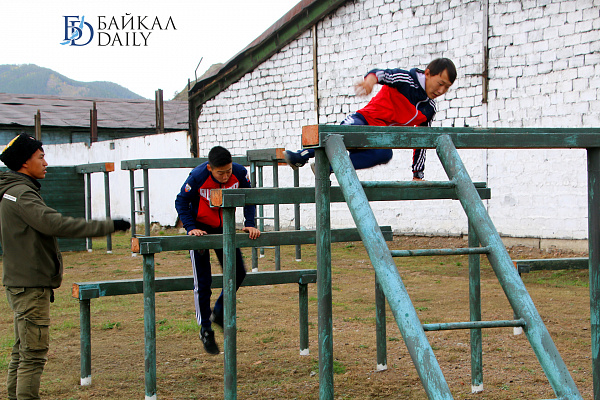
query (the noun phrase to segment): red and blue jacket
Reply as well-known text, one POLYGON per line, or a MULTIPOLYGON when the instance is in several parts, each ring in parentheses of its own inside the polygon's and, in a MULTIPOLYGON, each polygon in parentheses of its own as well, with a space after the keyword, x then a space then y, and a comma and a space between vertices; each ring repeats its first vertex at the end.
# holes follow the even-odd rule
POLYGON ((409 71, 398 69, 376 69, 369 71, 366 75, 373 74, 377 77, 378 83, 384 85, 377 94, 367 105, 358 111, 365 119, 369 125, 378 126, 428 126, 436 113, 435 101, 428 97, 418 78, 417 73, 425 73, 418 69, 414 68, 409 71))
MULTIPOLYGON (((212 178, 211 172, 207 170, 208 161, 193 169, 181 189, 175 200, 175 207, 182 223, 187 232, 196 229, 208 230, 212 231, 216 228, 222 228, 223 220, 222 215, 222 211, 220 207, 210 207, 210 193, 212 189, 247 188, 251 187, 247 171, 245 167, 236 163, 232 163, 232 174, 227 182, 223 184, 212 178)), ((244 206, 244 226, 249 227, 255 227, 255 206, 244 206)))
MULTIPOLYGON (((368 125, 379 126, 429 126, 436 113, 436 107, 434 99, 429 99, 419 80, 418 73, 423 75, 424 71, 414 68, 409 71, 398 69, 373 69, 366 74, 374 74, 377 78, 379 84, 383 85, 377 95, 372 98, 368 104, 357 112, 363 116, 368 125)), ((414 176, 422 179, 426 155, 425 149, 416 149, 413 153, 413 163, 412 167, 414 176)))

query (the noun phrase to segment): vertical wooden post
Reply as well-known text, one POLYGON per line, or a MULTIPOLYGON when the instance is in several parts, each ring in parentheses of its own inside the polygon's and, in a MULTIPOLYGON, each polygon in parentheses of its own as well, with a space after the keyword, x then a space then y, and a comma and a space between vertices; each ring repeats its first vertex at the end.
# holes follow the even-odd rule
MULTIPOLYGON (((86 179, 86 218, 89 222, 92 218, 92 207, 91 196, 92 198, 91 191, 91 173, 85 173, 86 179)), ((92 237, 86 238, 87 250, 88 252, 92 252, 92 237)))
POLYGON ((156 400, 156 395, 156 327, 155 304, 155 271, 154 254, 144 254, 143 275, 144 320, 145 340, 145 388, 146 400, 156 400))
POLYGON ((324 150, 320 147, 316 152, 315 198, 316 202, 317 268, 318 312, 319 356, 319 400, 330 400, 334 398, 333 375, 332 298, 331 253, 330 195, 330 165, 324 150))
POLYGON ((143 187, 144 207, 143 207, 145 226, 145 236, 151 236, 150 223, 150 213, 149 204, 150 200, 149 195, 149 173, 148 168, 143 168, 143 181, 144 189, 143 187))
POLYGON ((225 372, 224 383, 224 398, 227 400, 233 400, 237 399, 237 354, 236 301, 236 259, 235 236, 235 208, 222 208, 223 216, 223 289, 224 295, 223 299, 224 311, 224 368, 225 372))
POLYGON ((591 343, 592 361, 593 389, 593 400, 600 400, 600 306, 598 302, 600 301, 600 148, 589 148, 587 152, 588 188, 588 232, 589 254, 589 279, 590 301, 591 343))
MULTIPOLYGON (((274 230, 279 232, 280 228, 280 215, 279 210, 280 212, 279 204, 273 204, 274 222, 274 230)), ((273 160, 272 164, 273 166, 273 187, 275 188, 279 187, 278 164, 278 160, 273 160)), ((275 249, 275 270, 280 270, 281 259, 280 246, 276 244, 275 249)))
POLYGON ((156 125, 156 129, 157 133, 164 133, 164 110, 163 93, 162 89, 158 89, 155 93, 155 103, 156 125))
MULTIPOLYGON (((129 170, 130 192, 130 199, 131 221, 131 239, 133 240, 136 236, 136 218, 135 195, 135 179, 134 170, 129 170)), ((132 256, 136 256, 137 253, 132 252, 132 256)))
POLYGON ((300 355, 309 355, 309 346, 308 323, 308 284, 301 281, 299 283, 299 325, 300 355))
MULTIPOLYGON (((300 213, 300 203, 295 203, 294 206, 294 227, 298 232, 301 228, 300 213)), ((301 261, 301 245, 297 244, 295 247, 295 261, 301 261)), ((300 187, 299 180, 299 169, 295 169, 293 173, 294 178, 294 187, 300 187)))
POLYGON ((94 100, 93 104, 93 108, 90 112, 90 142, 93 143, 98 141, 97 122, 97 114, 96 103, 94 100))
POLYGON ((91 337, 90 304, 90 299, 79 300, 80 306, 80 381, 80 386, 87 386, 91 385, 92 378, 91 373, 91 337))
POLYGON ((385 295, 376 276, 375 283, 375 292, 376 314, 376 336, 377 358, 377 370, 380 371, 387 370, 387 355, 386 310, 386 304, 385 295))
MULTIPOLYGON (((259 230, 264 233, 264 205, 260 204, 257 208, 257 212, 259 223, 259 230)), ((258 182, 257 187, 263 187, 264 183, 263 171, 263 167, 259 165, 257 168, 258 178, 258 182)), ((264 247, 260 247, 260 253, 259 257, 261 258, 264 257, 265 253, 264 247)))
MULTIPOLYGON (((471 362, 471 389, 472 393, 478 393, 483 391, 482 333, 480 328, 470 330, 471 362)), ((469 277, 470 321, 481 321, 480 267, 480 255, 472 253, 469 257, 469 277)), ((470 223, 469 222, 468 239, 468 247, 473 248, 479 246, 479 241, 470 223)))
MULTIPOLYGON (((257 165, 256 161, 250 161, 250 171, 251 187, 257 187, 257 165)), ((258 272, 258 247, 251 247, 252 272, 258 272)))
POLYGON ((38 108, 37 112, 34 117, 35 133, 35 139, 39 141, 41 141, 41 114, 39 109, 38 108))
MULTIPOLYGON (((105 215, 107 219, 111 218, 110 195, 109 171, 104 171, 104 181, 105 197, 104 195, 105 201, 105 215)), ((106 237, 107 241, 107 253, 112 254, 112 235, 108 234, 106 237)))

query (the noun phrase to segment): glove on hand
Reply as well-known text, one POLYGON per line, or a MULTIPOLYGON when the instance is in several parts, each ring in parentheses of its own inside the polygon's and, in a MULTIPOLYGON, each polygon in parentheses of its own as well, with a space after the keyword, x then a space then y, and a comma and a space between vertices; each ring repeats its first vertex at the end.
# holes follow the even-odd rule
POLYGON ((114 226, 115 231, 127 231, 129 228, 130 230, 131 225, 129 222, 122 219, 115 219, 117 220, 113 220, 114 226))

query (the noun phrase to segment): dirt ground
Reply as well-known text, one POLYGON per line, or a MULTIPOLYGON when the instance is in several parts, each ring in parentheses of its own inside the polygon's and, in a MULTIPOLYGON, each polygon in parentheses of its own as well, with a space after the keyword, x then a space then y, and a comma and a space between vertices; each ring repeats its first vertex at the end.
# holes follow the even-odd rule
MULTIPOLYGON (((94 240, 94 252, 65 253, 65 277, 51 310, 51 350, 42 381, 42 399, 144 399, 144 361, 143 300, 141 295, 119 296, 92 300, 92 386, 80 387, 79 328, 79 304, 71 295, 72 282, 137 278, 142 277, 142 257, 131 257, 127 235, 113 237, 114 254, 105 254, 103 239, 94 240)), ((333 307, 334 379, 335 399, 426 399, 425 394, 393 316, 387 311, 387 371, 376 372, 374 274, 362 243, 337 243, 332 246, 333 307)), ((238 326, 237 346, 238 399, 318 399, 317 287, 312 283, 309 287, 310 356, 299 356, 298 305, 297 285, 278 285, 240 288, 237 296, 238 326)), ((427 335, 455 399, 539 399, 556 398, 525 336, 514 336, 512 327, 483 330, 484 392, 471 395, 469 330, 431 332, 427 335)), ((223 355, 213 356, 206 354, 199 339, 195 320, 192 291, 157 294, 157 382, 159 399, 223 399, 223 355)), ((592 398, 588 271, 539 271, 523 275, 523 280, 583 397, 592 398)), ((469 321, 467 256, 453 257, 425 257, 396 259, 398 268, 422 323, 469 321)), ((486 260, 482 260, 482 312, 484 320, 512 319, 513 315, 503 292, 486 260)), ((192 275, 188 252, 168 252, 155 255, 157 276, 192 275)), ((390 248, 400 249, 466 247, 466 241, 460 238, 396 237, 390 248)), ((12 341, 12 317, 5 299, 0 304, 0 371, 5 374, 12 341)), ((282 247, 282 269, 316 268, 315 246, 302 246, 302 262, 294 261, 294 247, 282 247)), ((586 256, 566 251, 544 251, 523 247, 508 249, 514 259, 586 256)), ((260 270, 273 270, 273 251, 268 249, 260 262, 260 270)), ((0 396, 6 397, 5 379, 0 379, 0 396)), ((216 339, 222 349, 223 334, 217 327, 216 339)), ((220 268, 214 264, 213 273, 221 273, 220 268)), ((248 268, 250 251, 245 249, 248 268)))

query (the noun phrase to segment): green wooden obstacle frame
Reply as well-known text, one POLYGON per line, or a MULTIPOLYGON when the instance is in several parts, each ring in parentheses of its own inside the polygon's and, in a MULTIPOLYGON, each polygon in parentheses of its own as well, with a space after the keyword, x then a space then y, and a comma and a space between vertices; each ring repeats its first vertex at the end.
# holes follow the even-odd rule
MULTIPOLYGON (((149 201, 150 197, 149 178, 149 170, 156 169, 170 169, 187 168, 192 169, 209 160, 205 158, 179 158, 122 160, 120 169, 129 171, 130 187, 130 205, 132 226, 131 231, 132 239, 138 236, 135 223, 137 215, 143 215, 145 230, 143 236, 151 236, 150 229, 150 222, 149 201), (141 186, 136 186, 135 179, 135 170, 143 170, 143 181, 141 186), (140 202, 141 209, 136 209, 136 191, 141 191, 144 200, 140 202)), ((246 156, 234 156, 232 161, 250 168, 251 186, 256 187, 263 187, 263 167, 271 165, 273 173, 273 186, 277 187, 279 183, 278 167, 283 161, 284 148, 269 148, 271 149, 248 150, 246 156)), ((259 205, 257 218, 259 230, 264 231, 264 219, 274 219, 274 230, 279 230, 279 208, 277 203, 274 203, 274 217, 265 217, 263 205, 259 205)), ((295 217, 295 229, 300 231, 300 207, 297 203, 294 207, 295 217)), ((256 248, 252 248, 252 271, 258 271, 258 254, 256 248)), ((280 248, 275 245, 275 271, 280 269, 280 248)), ((299 172, 294 170, 294 186, 299 187, 299 172)), ((296 260, 301 260, 301 246, 296 245, 296 260)), ((261 256, 264 255, 264 247, 260 248, 261 256)))
MULTIPOLYGON (((285 164, 284 157, 285 148, 271 148, 269 149, 248 150, 246 153, 248 161, 250 165, 250 172, 252 187, 260 188, 264 187, 264 180, 263 167, 268 165, 272 167, 272 179, 274 188, 279 187, 279 165, 285 164)), ((273 217, 266 217, 264 211, 264 205, 257 205, 257 216, 258 226, 261 231, 264 231, 264 221, 268 219, 273 219, 273 228, 276 232, 280 230, 280 226, 279 203, 273 204, 273 217)), ((252 250, 252 272, 258 272, 258 255, 257 251, 260 251, 260 257, 264 257, 264 247, 260 248, 253 247, 252 250)), ((300 231, 300 204, 294 204, 294 213, 295 229, 300 231)), ((275 270, 280 270, 281 262, 279 246, 274 246, 275 254, 275 270)), ((299 187, 299 171, 294 169, 294 187, 299 187)), ((296 244, 296 261, 301 261, 301 246, 296 244)))
MULTIPOLYGON (((129 170, 130 188, 131 232, 132 238, 138 237, 136 223, 137 215, 144 215, 144 225, 145 229, 144 236, 150 236, 150 218, 149 201, 150 197, 149 176, 149 170, 154 169, 168 169, 187 168, 192 169, 207 161, 207 158, 169 158, 165 159, 147 159, 125 160, 121 161, 121 170, 129 170), (143 181, 141 186, 136 186, 135 179, 135 170, 143 170, 143 181), (143 197, 143 203, 138 211, 136 208, 136 203, 135 199, 137 190, 141 190, 143 197)), ((248 166, 246 157, 239 157, 233 157, 233 162, 248 166)))
MULTIPOLYGON (((319 329, 320 400, 333 399, 331 304, 330 274, 331 256, 328 235, 330 231, 329 212, 330 195, 329 170, 333 169, 372 261, 378 281, 387 298, 429 399, 452 399, 451 393, 423 331, 424 329, 461 328, 476 330, 489 326, 521 326, 525 333, 558 399, 578 399, 582 398, 505 249, 457 152, 456 148, 488 148, 492 149, 529 148, 586 148, 588 157, 589 256, 594 400, 600 399, 600 387, 598 357, 600 346, 599 322, 600 274, 600 128, 549 129, 545 128, 503 128, 499 129, 461 128, 389 127, 312 125, 303 128, 302 146, 316 148, 317 231, 322 239, 318 243, 319 329), (469 243, 473 248, 481 244, 517 317, 512 321, 494 321, 484 324, 471 303, 471 321, 451 326, 422 326, 391 257, 392 255, 374 224, 375 218, 347 154, 346 148, 434 148, 466 213, 473 233, 469 235, 469 243)), ((484 388, 480 377, 472 376, 472 387, 484 388)), ((477 279, 478 273, 470 270, 470 279, 477 279)), ((480 372, 480 366, 471 366, 480 372)), ((478 254, 469 254, 470 259, 478 254)), ((471 294, 478 292, 478 286, 471 294)))
MULTIPOLYGON (((242 189, 215 191, 211 194, 211 205, 223 207, 224 227, 229 226, 229 232, 233 231, 234 224, 232 210, 247 204, 254 204, 271 203, 278 200, 281 204, 306 203, 318 202, 320 194, 311 188, 288 188, 284 189, 242 189)), ((365 182, 363 184, 370 195, 370 201, 394 199, 398 200, 415 199, 438 199, 456 196, 446 183, 422 182, 422 190, 415 186, 415 182, 389 182, 385 183, 365 182)), ((224 294, 225 321, 231 323, 225 326, 225 399, 237 399, 235 347, 235 295, 233 286, 224 294)), ((319 335, 322 336, 322 327, 331 325, 331 273, 321 267, 318 271, 318 285, 319 299, 326 292, 330 302, 319 302, 319 335), (328 311, 322 312, 322 304, 329 304, 328 311), (329 284, 323 285, 319 284, 320 279, 327 279, 329 284)), ((339 241, 337 230, 320 230, 317 224, 316 237, 318 259, 322 257, 322 244, 339 241)), ((240 244, 232 239, 224 244, 224 275, 233 273, 233 250, 240 244)), ((377 318, 378 323, 377 332, 377 345, 378 365, 385 357, 385 319, 377 318)), ((341 188, 333 188, 331 192, 333 201, 344 201, 341 188)), ((378 295, 376 316, 380 317, 384 312, 385 306, 384 300, 378 295)), ((489 189, 485 188, 483 184, 477 184, 478 195, 489 199, 489 189)), ((384 232, 380 230, 383 241, 388 240, 384 232)), ((323 361, 320 345, 320 368, 323 361)), ((330 253, 325 256, 330 258, 330 253)), ((230 239, 234 236, 230 233, 230 239)))
MULTIPOLYGON (((105 214, 107 219, 111 218, 110 199, 110 192, 109 173, 114 171, 114 163, 110 162, 104 163, 96 163, 79 165, 75 166, 75 170, 79 173, 85 175, 86 179, 86 220, 92 220, 92 203, 91 180, 91 174, 94 173, 102 172, 104 176, 104 188, 105 210, 105 214)), ((112 237, 110 234, 106 236, 107 244, 107 253, 112 253, 112 237)), ((86 243, 88 251, 92 252, 92 238, 87 238, 86 243)))
MULTIPOLYGON (((132 251, 143 255, 143 278, 141 290, 144 296, 145 362, 145 381, 146 399, 157 399, 156 370, 156 338, 155 293, 161 289, 162 281, 155 278, 154 254, 167 251, 224 248, 224 259, 222 285, 224 292, 224 321, 225 387, 226 399, 232 399, 228 393, 236 390, 237 371, 236 366, 235 295, 235 258, 230 258, 237 248, 260 246, 308 244, 313 243, 317 240, 316 230, 263 232, 259 238, 251 240, 246 233, 235 233, 235 219, 233 211, 236 207, 223 207, 224 217, 224 231, 223 235, 187 236, 173 236, 139 237, 133 240, 132 251)), ((356 229, 339 229, 332 231, 331 240, 343 242, 360 240, 356 229)), ((84 291, 74 292, 74 297, 79 298, 109 292, 94 283, 90 286, 83 286, 84 291)), ((287 276, 286 274, 298 274, 294 271, 272 271, 261 273, 249 273, 243 283, 248 279, 252 282, 256 279, 248 277, 258 274, 263 277, 287 276)), ((301 355, 308 354, 308 329, 300 329, 301 355)), ((85 317, 82 326, 82 347, 89 343, 89 327, 84 325, 89 318, 85 317)), ((300 308, 304 309, 308 308, 306 289, 301 288, 300 308)), ((380 227, 386 240, 393 240, 391 227, 380 227)), ((91 369, 82 362, 82 379, 91 375, 91 369)), ((139 293, 139 282, 134 283, 136 289, 132 289, 132 282, 118 283, 139 293)), ((225 192, 253 192, 269 189, 234 189, 225 192)), ((300 314, 300 326, 307 326, 307 314, 300 314)), ((273 285, 272 279, 264 279, 256 285, 273 285)), ((87 315, 89 311, 88 307, 83 303, 80 315, 87 315)), ((228 196, 221 197, 227 201, 228 196)), ((87 355, 89 350, 85 349, 87 355)))
MULTIPOLYGON (((80 367, 81 373, 80 384, 84 386, 91 385, 92 381, 91 332, 91 299, 110 296, 138 294, 143 294, 143 279, 130 279, 126 280, 120 280, 72 283, 72 297, 78 299, 80 304, 80 367)), ((308 283, 316 283, 316 270, 294 270, 292 271, 269 271, 248 274, 241 286, 253 286, 298 283, 299 287, 299 318, 300 340, 300 354, 304 355, 308 354, 308 283)), ((193 276, 161 277, 155 280, 155 292, 165 292, 193 290, 193 276)), ((219 274, 214 274, 212 278, 212 288, 223 288, 223 276, 219 274)))

